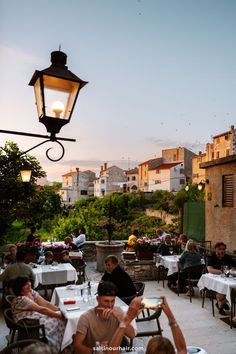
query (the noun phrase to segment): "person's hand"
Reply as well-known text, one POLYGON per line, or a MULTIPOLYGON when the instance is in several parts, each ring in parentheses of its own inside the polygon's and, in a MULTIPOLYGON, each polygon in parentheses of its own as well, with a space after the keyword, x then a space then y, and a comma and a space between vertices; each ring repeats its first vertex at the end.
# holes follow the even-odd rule
POLYGON ((123 321, 124 317, 124 313, 121 308, 117 307, 114 307, 112 313, 114 316, 119 322, 123 321))
POLYGON ((133 319, 137 317, 142 310, 143 306, 142 305, 142 301, 143 297, 141 296, 139 297, 135 297, 131 302, 128 309, 126 314, 124 318, 124 322, 127 324, 129 324, 133 319))
POLYGON ((105 319, 108 319, 113 313, 113 309, 111 308, 96 307, 96 311, 99 316, 105 319))
POLYGON ((162 296, 163 300, 163 302, 161 306, 161 307, 169 320, 173 318, 174 318, 174 316, 169 306, 165 296, 162 296))

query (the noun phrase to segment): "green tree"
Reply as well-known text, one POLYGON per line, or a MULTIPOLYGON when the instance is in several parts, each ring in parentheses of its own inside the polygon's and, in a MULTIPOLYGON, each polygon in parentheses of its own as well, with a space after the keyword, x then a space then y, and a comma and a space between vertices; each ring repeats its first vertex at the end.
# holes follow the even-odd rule
POLYGON ((26 198, 26 193, 28 198, 35 193, 35 183, 37 178, 42 177, 46 175, 36 158, 33 156, 23 153, 14 142, 9 141, 2 147, 0 147, 0 236, 2 237, 15 219, 17 219, 19 214, 22 215, 22 209, 20 206, 26 198), (31 180, 27 188, 20 179, 19 174, 21 168, 26 163, 32 167, 32 175, 31 180))

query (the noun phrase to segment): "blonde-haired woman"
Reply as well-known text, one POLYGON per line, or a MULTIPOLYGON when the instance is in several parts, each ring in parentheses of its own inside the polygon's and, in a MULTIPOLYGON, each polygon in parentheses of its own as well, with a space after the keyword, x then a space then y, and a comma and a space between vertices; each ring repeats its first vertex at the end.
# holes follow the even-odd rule
MULTIPOLYGON (((201 256, 198 250, 196 242, 192 240, 188 240, 187 244, 186 245, 185 250, 181 255, 179 261, 180 265, 180 269, 184 271, 185 269, 190 267, 193 266, 201 265, 201 256)), ((186 286, 186 281, 180 277, 179 281, 180 281, 179 287, 182 289, 186 286)), ((191 293, 192 291, 192 297, 194 294, 194 292, 192 288, 191 293)), ((187 295, 190 295, 188 291, 187 295)))

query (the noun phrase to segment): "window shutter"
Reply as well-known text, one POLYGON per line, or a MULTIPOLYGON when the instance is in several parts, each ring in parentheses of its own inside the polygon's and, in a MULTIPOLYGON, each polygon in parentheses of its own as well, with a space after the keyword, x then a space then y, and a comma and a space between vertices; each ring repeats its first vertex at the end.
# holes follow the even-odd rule
POLYGON ((234 188, 234 187, 233 183, 234 175, 232 174, 230 175, 224 175, 223 178, 223 195, 222 206, 225 207, 233 207, 234 188))

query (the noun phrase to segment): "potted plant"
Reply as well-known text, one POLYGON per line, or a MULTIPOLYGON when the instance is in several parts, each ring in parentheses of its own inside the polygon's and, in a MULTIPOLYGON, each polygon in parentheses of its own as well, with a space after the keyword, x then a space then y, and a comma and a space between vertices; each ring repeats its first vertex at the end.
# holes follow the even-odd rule
POLYGON ((17 248, 17 251, 22 251, 26 253, 25 263, 31 263, 29 262, 35 263, 37 262, 38 254, 41 247, 41 242, 39 241, 35 241, 34 244, 30 243, 31 242, 18 243, 16 244, 17 248))
POLYGON ((157 252, 158 246, 158 241, 155 239, 149 239, 146 237, 142 237, 144 238, 139 238, 134 246, 136 254, 138 259, 143 260, 152 260, 153 258, 153 254, 157 252))

